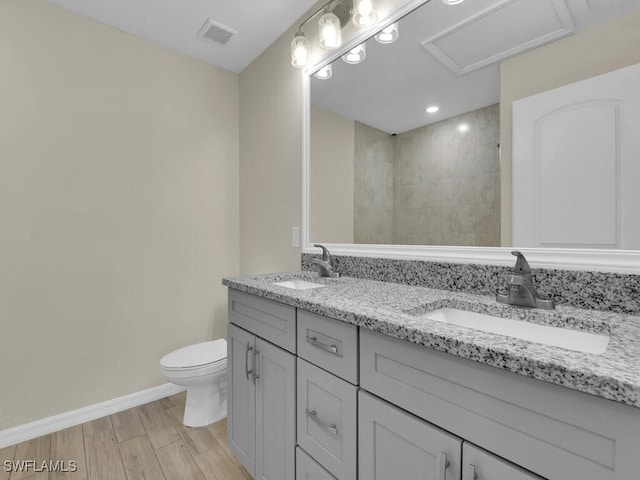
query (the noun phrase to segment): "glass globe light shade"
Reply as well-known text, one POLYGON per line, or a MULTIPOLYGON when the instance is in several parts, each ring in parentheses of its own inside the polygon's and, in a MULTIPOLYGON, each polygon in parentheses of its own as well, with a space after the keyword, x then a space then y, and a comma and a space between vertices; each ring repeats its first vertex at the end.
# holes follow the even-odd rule
POLYGON ((333 12, 326 12, 321 17, 319 21, 319 43, 321 48, 326 49, 333 49, 339 47, 342 43, 340 20, 338 18, 333 12))

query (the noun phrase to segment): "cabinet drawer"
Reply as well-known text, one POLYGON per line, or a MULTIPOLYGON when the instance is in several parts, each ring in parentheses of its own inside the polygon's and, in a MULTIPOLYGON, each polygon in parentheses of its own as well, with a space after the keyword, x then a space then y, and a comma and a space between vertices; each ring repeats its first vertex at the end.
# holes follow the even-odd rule
POLYGON ((296 352, 296 309, 290 306, 235 290, 229 288, 228 307, 228 315, 229 321, 292 353, 296 352))
POLYGON ((440 427, 549 480, 579 479, 584 480, 626 480, 637 477, 635 459, 640 439, 640 410, 461 358, 360 328, 360 381, 363 388, 440 427))
POLYGON ((310 455, 339 480, 356 480, 357 402, 357 388, 345 381, 299 358, 297 364, 297 442, 310 455))
MULTIPOLYGON (((359 474, 361 479, 392 480, 413 480, 418 479, 460 480, 462 440, 442 430, 379 399, 361 391, 359 395, 359 474)), ((484 480, 498 480, 487 476, 484 480)))
POLYGON ((538 476, 489 453, 467 442, 463 442, 463 480, 545 480, 538 476))
POLYGON ((296 449, 296 480, 335 480, 335 478, 322 467, 303 450, 299 446, 296 449))
POLYGON ((299 356, 320 367, 354 384, 358 384, 358 331, 356 326, 298 309, 297 330, 297 350, 299 356))

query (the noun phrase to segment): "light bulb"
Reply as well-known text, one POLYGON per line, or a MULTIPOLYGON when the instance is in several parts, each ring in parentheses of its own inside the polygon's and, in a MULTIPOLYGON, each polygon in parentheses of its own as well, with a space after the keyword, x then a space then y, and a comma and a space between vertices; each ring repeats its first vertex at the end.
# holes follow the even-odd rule
POLYGON ((354 14, 352 18, 353 23, 358 27, 366 27, 373 24, 377 21, 377 14, 373 9, 372 0, 356 0, 354 6, 354 14))
POLYGON ((374 36, 375 40, 382 44, 386 44, 393 43, 398 37, 399 33, 397 23, 395 23, 386 27, 374 36))
POLYGON ((314 75, 317 78, 323 80, 328 79, 332 77, 332 65, 330 64, 323 67, 317 71, 314 75))
POLYGON ((427 113, 436 113, 439 109, 439 107, 434 105, 427 107, 426 110, 427 113))
POLYGON ((309 43, 308 41, 302 32, 298 32, 291 43, 291 55, 292 59, 291 62, 292 66, 298 68, 302 68, 306 66, 308 62, 309 43))
POLYGON ((357 9, 358 13, 364 16, 369 16, 373 10, 373 8, 372 4, 370 0, 361 0, 358 2, 357 9))
POLYGON ((319 21, 319 26, 320 30, 319 35, 319 43, 321 48, 326 49, 331 49, 339 47, 342 43, 340 21, 336 15, 331 12, 326 12, 321 17, 319 21))
POLYGON ((360 44, 342 56, 343 61, 349 64, 356 64, 361 63, 365 59, 366 53, 365 44, 360 44))

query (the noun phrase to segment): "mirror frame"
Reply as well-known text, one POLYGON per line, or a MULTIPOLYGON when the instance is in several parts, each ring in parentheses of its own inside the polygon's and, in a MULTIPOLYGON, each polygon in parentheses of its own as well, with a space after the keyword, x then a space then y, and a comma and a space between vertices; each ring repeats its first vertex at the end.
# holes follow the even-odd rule
MULTIPOLYGON (((397 21, 418 7, 432 0, 407 0, 391 10, 373 26, 359 31, 354 37, 345 42, 341 48, 330 52, 322 57, 315 63, 302 70, 302 96, 301 100, 302 126, 302 253, 316 254, 320 251, 310 243, 310 76, 321 67, 332 62, 352 48, 367 40, 384 27, 397 21)), ((509 266, 513 265, 513 258, 510 253, 515 247, 475 247, 363 244, 323 243, 334 254, 358 257, 369 257, 418 260, 439 262, 509 266)), ((610 272, 628 274, 640 274, 640 251, 633 250, 517 248, 524 253, 535 268, 610 272)))

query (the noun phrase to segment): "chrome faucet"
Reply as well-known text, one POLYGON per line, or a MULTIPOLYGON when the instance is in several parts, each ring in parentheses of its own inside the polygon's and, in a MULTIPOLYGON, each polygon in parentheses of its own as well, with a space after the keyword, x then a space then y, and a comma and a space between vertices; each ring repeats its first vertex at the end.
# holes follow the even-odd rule
POLYGON ((336 271, 332 263, 332 257, 328 249, 322 245, 318 244, 314 244, 314 246, 322 249, 322 259, 316 258, 311 258, 311 263, 316 265, 320 268, 318 268, 320 276, 325 277, 331 277, 335 278, 340 277, 340 273, 336 271))
POLYGON ((497 302, 512 305, 545 309, 554 309, 555 305, 554 301, 550 299, 543 299, 538 296, 537 290, 534 286, 530 267, 526 259, 522 253, 518 251, 511 251, 512 255, 516 256, 517 260, 514 269, 514 274, 507 277, 508 290, 508 294, 498 294, 496 298, 497 302))

